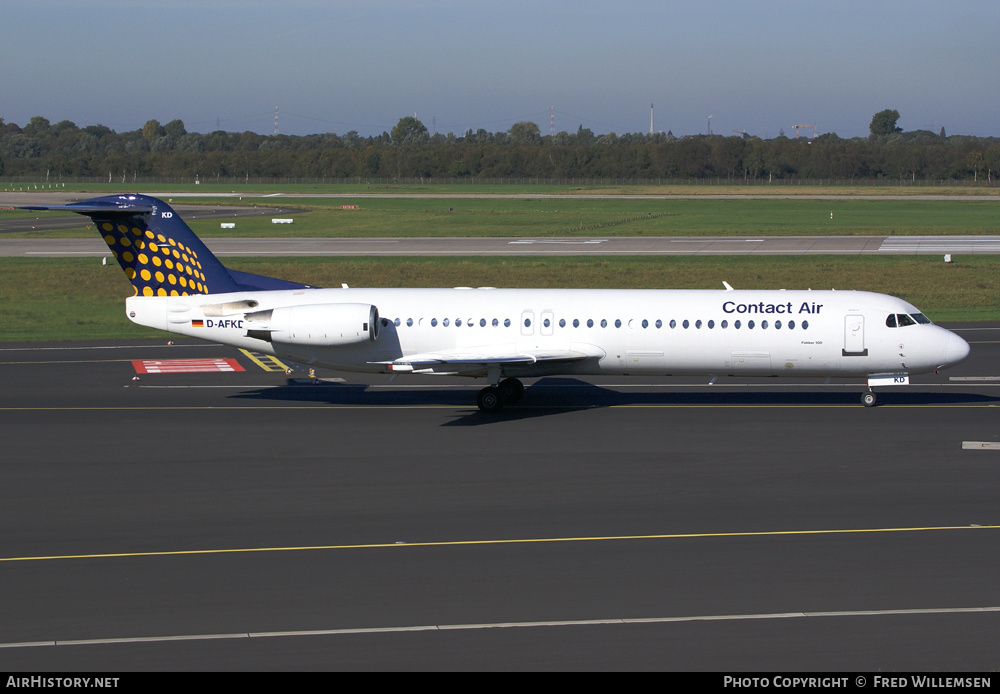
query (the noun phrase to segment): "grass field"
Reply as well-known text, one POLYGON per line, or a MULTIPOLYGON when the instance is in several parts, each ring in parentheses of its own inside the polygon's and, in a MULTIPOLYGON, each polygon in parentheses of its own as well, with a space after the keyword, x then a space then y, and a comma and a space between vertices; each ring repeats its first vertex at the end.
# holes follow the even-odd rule
MULTIPOLYGON (((721 288, 724 280, 736 288, 857 289, 893 294, 911 302, 936 321, 1000 320, 1000 285, 997 281, 996 259, 990 256, 965 256, 948 265, 936 257, 919 256, 728 257, 524 258, 358 258, 226 259, 232 268, 322 286, 382 287, 437 286, 668 288, 721 288)), ((0 304, 5 318, 0 325, 0 342, 25 342, 51 340, 116 339, 167 335, 133 325, 125 316, 124 300, 133 290, 117 266, 103 266, 95 259, 38 259, 0 258, 0 304)))
POLYGON ((13 182, 0 183, 0 191, 44 192, 48 191, 85 192, 103 195, 130 192, 156 194, 160 192, 197 193, 206 195, 259 194, 392 194, 415 195, 440 194, 501 195, 552 195, 556 194, 637 196, 642 195, 726 195, 793 196, 834 195, 845 197, 868 196, 953 196, 968 195, 1000 197, 1000 187, 987 183, 958 185, 888 185, 884 182, 850 185, 838 183, 822 184, 793 182, 757 184, 724 183, 718 180, 693 181, 675 184, 598 182, 557 184, 526 181, 500 184, 477 183, 474 178, 465 183, 353 183, 349 182, 276 184, 270 183, 215 183, 207 179, 201 183, 139 184, 127 181, 106 183, 82 184, 31 183, 13 182))
MULTIPOLYGON (((196 233, 204 237, 434 237, 477 236, 500 237, 608 236, 853 235, 979 235, 1000 233, 1000 201, 884 199, 872 200, 846 197, 834 200, 796 199, 635 199, 471 198, 450 199, 413 197, 409 198, 283 198, 278 201, 244 200, 242 204, 277 204, 302 208, 292 225, 273 225, 270 216, 233 218, 235 229, 221 229, 219 220, 187 220, 196 233), (341 205, 356 205, 359 209, 341 209, 341 205)), ((57 238, 87 236, 86 218, 81 217, 81 227, 74 230, 28 232, 9 236, 57 238)), ((5 217, 26 216, 23 211, 0 211, 0 225, 5 217)), ((241 204, 238 200, 224 200, 221 205, 241 204)))

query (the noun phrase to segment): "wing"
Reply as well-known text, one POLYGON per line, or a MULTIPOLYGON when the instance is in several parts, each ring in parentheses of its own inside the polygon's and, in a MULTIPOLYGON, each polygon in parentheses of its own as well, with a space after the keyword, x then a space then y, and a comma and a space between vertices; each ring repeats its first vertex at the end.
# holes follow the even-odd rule
POLYGON ((556 364, 603 358, 606 352, 593 345, 573 344, 570 349, 563 350, 539 349, 520 350, 510 346, 487 346, 475 348, 446 350, 409 355, 391 361, 371 362, 369 363, 387 366, 390 372, 441 373, 461 373, 471 375, 484 372, 491 367, 514 367, 521 371, 530 371, 533 364, 548 370, 556 364))

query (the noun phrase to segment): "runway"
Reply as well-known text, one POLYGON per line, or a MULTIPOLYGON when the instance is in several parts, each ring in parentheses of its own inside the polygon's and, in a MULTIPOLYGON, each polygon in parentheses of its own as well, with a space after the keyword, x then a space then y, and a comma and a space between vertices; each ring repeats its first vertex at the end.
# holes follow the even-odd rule
MULTIPOLYGON (((272 215, 277 216, 287 216, 301 210, 277 207, 222 206, 188 205, 179 204, 173 208, 187 220, 210 219, 230 219, 243 217, 272 215)), ((78 214, 68 213, 64 215, 47 214, 39 217, 20 217, 0 220, 0 243, 9 243, 12 239, 3 239, 2 234, 31 231, 65 229, 80 229, 90 223, 78 214)), ((19 198, 10 206, 30 205, 63 204, 86 198, 86 196, 75 195, 70 199, 51 199, 55 196, 45 196, 45 199, 19 198)), ((0 205, 2 201, 4 196, 0 193, 0 205)), ((65 239, 61 241, 78 241, 65 239)))
POLYGON ((861 383, 672 379, 544 379, 529 383, 522 403, 489 417, 474 407, 475 381, 318 373, 319 383, 233 349, 212 344, 152 342, 0 346, 0 434, 5 445, 0 481, 0 668, 11 671, 246 670, 636 670, 779 671, 802 670, 993 670, 1000 617, 997 482, 1000 459, 1000 324, 952 326, 973 345, 971 358, 953 370, 913 379, 914 386, 881 391, 879 408, 860 406, 861 383), (235 359, 243 371, 136 375, 136 361, 235 359))
MULTIPOLYGON (((928 236, 760 237, 688 237, 526 238, 205 238, 204 241, 216 256, 257 256, 272 257, 317 256, 601 256, 626 255, 887 255, 1000 254, 1000 236, 928 236)), ((110 255, 107 247, 95 233, 94 238, 68 239, 22 239, 0 238, 0 257, 100 257, 110 255)))

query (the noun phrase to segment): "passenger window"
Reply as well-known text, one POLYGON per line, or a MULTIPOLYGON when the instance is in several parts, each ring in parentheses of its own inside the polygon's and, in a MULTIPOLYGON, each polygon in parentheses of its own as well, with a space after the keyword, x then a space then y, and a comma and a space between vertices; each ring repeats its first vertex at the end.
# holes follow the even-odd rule
POLYGON ((769 324, 767 320, 763 320, 761 324, 762 329, 767 329, 769 324))
POLYGON ((714 329, 715 325, 714 320, 709 320, 707 324, 709 329, 714 329))
POLYGON ((755 326, 755 322, 753 320, 749 320, 747 324, 748 328, 752 330, 755 326))
POLYGON ((588 319, 587 322, 587 326, 588 328, 592 328, 594 324, 593 319, 588 319))
POLYGON ((734 328, 736 329, 740 329, 741 327, 741 322, 740 320, 736 320, 734 323, 734 328))
POLYGON ((644 319, 643 319, 641 323, 642 328, 648 328, 649 322, 648 324, 648 320, 644 319))
POLYGON ((499 325, 499 323, 498 319, 494 318, 492 321, 492 326, 494 327, 498 327, 499 325))
POLYGON ((616 319, 615 322, 615 326, 616 328, 620 328, 621 326, 621 321, 620 319, 616 319))
POLYGON ((406 323, 408 327, 412 327, 413 325, 413 319, 408 317, 406 323))
POLYGON ((564 328, 566 324, 566 320, 561 318, 559 321, 559 326, 560 328, 564 328))
POLYGON ((431 321, 431 325, 432 327, 436 327, 437 325, 437 320, 436 318, 432 318, 431 321))
POLYGON ((720 327, 724 329, 728 328, 728 322, 727 320, 723 320, 720 325, 722 326, 720 327))
POLYGON ((801 327, 803 330, 808 329, 809 325, 808 321, 807 320, 803 320, 801 326, 801 327))
POLYGON ((600 324, 602 328, 606 328, 607 326, 607 321, 606 319, 602 319, 600 322, 600 324))
POLYGON ((401 319, 397 317, 398 318, 395 318, 393 322, 396 327, 400 327, 401 323, 401 319))
POLYGON ((462 323, 462 319, 458 318, 455 321, 456 328, 457 327, 461 327, 462 323))
POLYGON ((701 320, 697 320, 695 323, 695 327, 699 329, 702 327, 702 322, 701 320))
MULTIPOLYGON (((481 319, 480 320, 480 327, 485 327, 486 325, 486 320, 487 319, 483 318, 481 319)), ((494 325, 496 324, 494 318, 494 325)), ((471 322, 470 320, 470 324, 471 326, 471 322)))
POLYGON ((775 322, 775 326, 774 324, 775 329, 780 329, 782 326, 782 324, 780 320, 776 321, 775 322))
POLYGON ((795 322, 794 320, 790 320, 788 323, 788 328, 790 329, 794 329, 795 327, 795 322))
POLYGON ((676 328, 676 320, 672 319, 671 319, 669 323, 670 328, 672 329, 676 328))
POLYGON ((524 321, 524 326, 526 327, 530 327, 531 323, 531 320, 528 318, 527 317, 524 321))
POLYGON ((662 321, 658 319, 655 323, 655 327, 658 329, 662 328, 662 321))
POLYGON ((580 327, 579 326, 579 319, 573 319, 573 323, 572 324, 574 328, 580 327))
POLYGON ((448 318, 444 318, 442 322, 443 327, 448 327, 449 325, 449 320, 448 318))

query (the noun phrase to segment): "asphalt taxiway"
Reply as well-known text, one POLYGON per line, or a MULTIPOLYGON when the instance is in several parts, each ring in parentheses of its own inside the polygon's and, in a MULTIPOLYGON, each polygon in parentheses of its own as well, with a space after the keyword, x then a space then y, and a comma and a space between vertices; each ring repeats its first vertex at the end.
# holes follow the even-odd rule
POLYGON ((314 380, 218 344, 149 342, 0 346, 0 436, 4 450, 0 481, 0 669, 11 671, 78 670, 372 669, 989 670, 996 666, 995 636, 1000 625, 998 476, 1000 472, 1000 325, 954 326, 973 345, 970 360, 941 374, 916 377, 909 388, 885 389, 876 408, 860 406, 860 382, 621 378, 529 380, 523 403, 490 416, 475 409, 476 382, 319 372, 314 380), (138 360, 234 359, 243 371, 135 375, 138 360))

